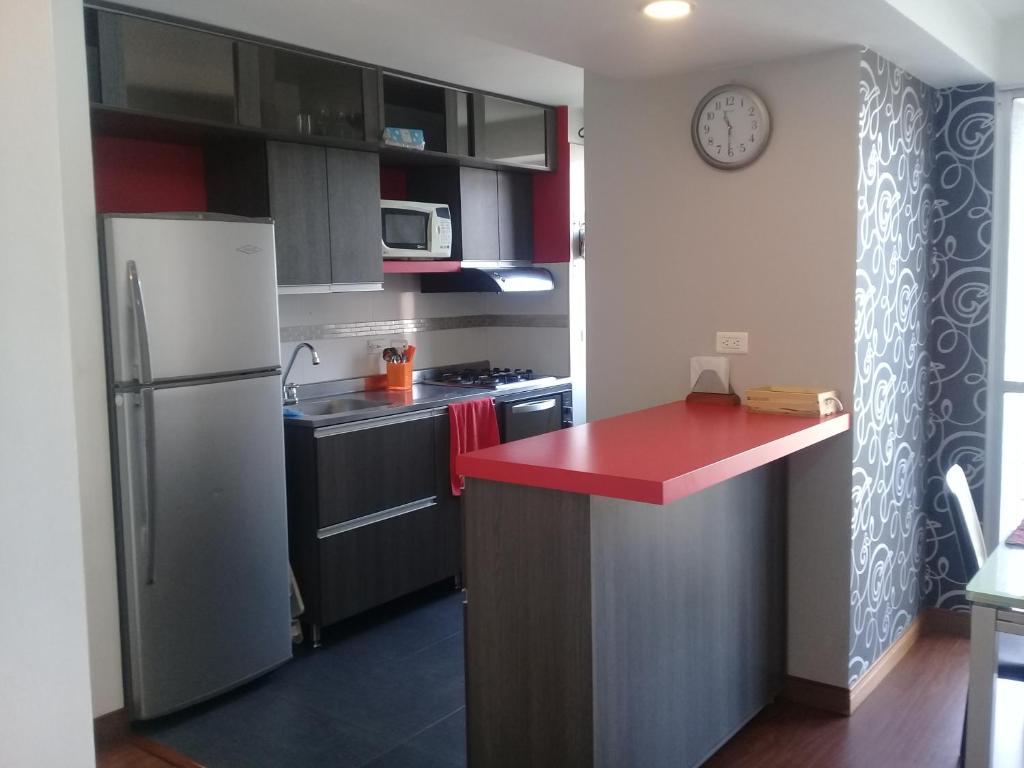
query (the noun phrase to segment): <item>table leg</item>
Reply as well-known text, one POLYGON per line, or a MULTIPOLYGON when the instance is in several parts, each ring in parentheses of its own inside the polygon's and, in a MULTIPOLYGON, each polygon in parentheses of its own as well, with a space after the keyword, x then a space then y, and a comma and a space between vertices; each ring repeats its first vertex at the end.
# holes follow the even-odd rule
POLYGON ((991 762, 994 720, 994 705, 996 685, 997 655, 996 610, 975 604, 971 610, 970 675, 968 695, 967 730, 965 768, 990 768, 991 762))

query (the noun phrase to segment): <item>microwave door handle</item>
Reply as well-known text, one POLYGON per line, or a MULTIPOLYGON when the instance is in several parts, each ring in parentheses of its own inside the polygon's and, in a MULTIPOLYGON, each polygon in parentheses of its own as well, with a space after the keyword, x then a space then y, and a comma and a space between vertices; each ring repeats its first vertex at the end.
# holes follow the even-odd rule
POLYGON ((152 385, 152 373, 148 327, 143 290, 135 260, 127 260, 127 267, 131 296, 138 349, 140 370, 140 383, 144 385, 152 385))

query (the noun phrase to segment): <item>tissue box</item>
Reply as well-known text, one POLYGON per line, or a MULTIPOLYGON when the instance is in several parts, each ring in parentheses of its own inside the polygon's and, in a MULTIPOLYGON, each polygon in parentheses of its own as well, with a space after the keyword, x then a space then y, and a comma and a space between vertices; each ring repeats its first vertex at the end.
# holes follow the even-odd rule
POLYGON ((382 133, 382 140, 385 145, 420 150, 425 150, 425 139, 423 131, 419 129, 413 129, 393 127, 385 127, 382 133))
POLYGON ((835 390, 781 386, 764 386, 746 390, 746 405, 750 411, 757 412, 816 417, 829 416, 841 412, 843 408, 835 390))

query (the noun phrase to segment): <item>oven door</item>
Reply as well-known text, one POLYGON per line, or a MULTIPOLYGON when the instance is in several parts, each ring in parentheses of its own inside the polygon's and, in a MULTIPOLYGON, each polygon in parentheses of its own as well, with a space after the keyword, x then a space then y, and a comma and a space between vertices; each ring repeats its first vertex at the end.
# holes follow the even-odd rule
POLYGON ((510 442, 560 429, 563 425, 563 393, 555 393, 534 398, 502 403, 500 409, 500 422, 502 442, 510 442))

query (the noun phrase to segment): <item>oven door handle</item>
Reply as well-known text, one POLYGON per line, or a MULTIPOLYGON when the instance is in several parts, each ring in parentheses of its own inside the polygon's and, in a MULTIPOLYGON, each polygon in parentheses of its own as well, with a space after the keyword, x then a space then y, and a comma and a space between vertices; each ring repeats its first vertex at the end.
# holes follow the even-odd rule
POLYGON ((515 414, 537 412, 549 410, 555 407, 558 401, 558 398, 553 397, 548 399, 512 405, 511 412, 515 414))

